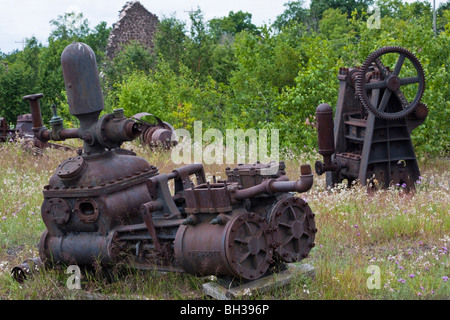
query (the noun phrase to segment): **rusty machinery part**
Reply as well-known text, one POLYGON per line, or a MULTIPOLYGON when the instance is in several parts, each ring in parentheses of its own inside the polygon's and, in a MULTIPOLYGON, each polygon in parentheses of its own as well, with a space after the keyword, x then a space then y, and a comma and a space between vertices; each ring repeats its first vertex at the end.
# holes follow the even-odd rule
POLYGON ((332 156, 335 152, 334 139, 334 132, 333 111, 331 106, 326 103, 321 103, 316 109, 316 121, 317 125, 318 145, 318 151, 323 157, 324 161, 316 161, 315 166, 316 174, 321 175, 326 171, 333 171, 337 170, 338 164, 334 161, 332 161, 332 156))
POLYGON ((264 218, 252 212, 247 212, 236 216, 227 226, 224 241, 226 259, 234 275, 246 279, 253 279, 260 278, 268 269, 272 261, 272 254, 273 240, 268 230, 268 226, 264 218))
POLYGON ((395 46, 391 46, 378 49, 369 56, 362 65, 356 80, 356 93, 364 107, 378 117, 389 120, 393 120, 405 117, 416 109, 419 103, 425 88, 425 78, 423 69, 418 59, 409 51, 403 48, 395 46), (399 55, 392 72, 385 66, 381 60, 382 55, 394 53, 399 55), (400 72, 407 58, 414 67, 416 72, 416 76, 400 78, 400 72), (417 91, 413 100, 409 102, 402 92, 401 87, 411 84, 418 84, 417 91), (384 89, 379 102, 374 104, 369 97, 369 91, 374 89, 384 89), (390 111, 388 105, 392 93, 397 97, 401 104, 401 107, 390 111), (370 82, 367 76, 368 72, 373 72, 372 67, 377 68, 381 76, 381 80, 370 82))
POLYGON ((152 147, 161 146, 165 148, 169 148, 172 146, 177 144, 177 137, 174 128, 168 123, 164 121, 152 114, 144 112, 136 114, 131 118, 141 123, 141 129, 142 133, 140 137, 140 142, 145 145, 152 147), (156 121, 156 123, 152 123, 141 119, 145 117, 153 117, 156 121))
POLYGON ((200 223, 194 226, 184 225, 179 228, 174 244, 175 252, 175 258, 182 268, 191 273, 205 275, 214 274, 231 276, 248 280, 253 280, 259 278, 266 273, 272 263, 273 247, 273 241, 265 218, 253 212, 242 212, 228 220, 225 224, 221 223, 214 224, 206 223, 200 223))
POLYGON ((10 128, 5 118, 1 117, 0 120, 0 142, 8 142, 12 139, 15 139, 16 134, 16 130, 10 128))
POLYGON ((419 103, 417 107, 415 109, 413 115, 418 119, 425 119, 427 116, 429 111, 427 105, 423 103, 419 103))
POLYGON ((23 263, 14 267, 11 271, 11 273, 14 279, 20 283, 21 283, 29 277, 35 273, 41 268, 43 264, 40 258, 38 257, 36 258, 26 259, 23 263))
POLYGON ((314 241, 317 230, 315 225, 314 216, 308 204, 302 198, 289 196, 280 200, 271 210, 268 218, 276 249, 275 253, 283 262, 292 262, 299 261, 307 257, 309 253, 315 244, 314 241))
POLYGON ((259 184, 263 182, 263 180, 270 179, 276 179, 281 177, 285 175, 285 169, 286 167, 284 161, 280 161, 279 163, 273 162, 265 164, 259 162, 252 164, 240 164, 236 167, 234 169, 226 168, 227 182, 237 182, 245 189, 259 184))
POLYGON ((17 118, 17 123, 15 128, 19 137, 23 137, 26 135, 32 135, 33 133, 32 129, 33 127, 31 114, 22 114, 24 115, 19 115, 17 118))

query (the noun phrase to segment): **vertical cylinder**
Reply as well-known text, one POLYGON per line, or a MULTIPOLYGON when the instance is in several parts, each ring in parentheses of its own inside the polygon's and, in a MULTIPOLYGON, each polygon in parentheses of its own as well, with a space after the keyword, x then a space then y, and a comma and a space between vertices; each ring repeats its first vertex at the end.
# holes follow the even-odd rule
POLYGON ((33 126, 33 128, 41 128, 43 127, 43 123, 40 106, 39 99, 43 97, 43 93, 37 93, 39 94, 35 94, 24 96, 23 99, 29 101, 30 105, 30 110, 32 118, 33 126))
POLYGON ((84 43, 74 42, 65 48, 61 56, 61 60, 62 68, 66 89, 70 113, 75 116, 97 112, 104 110, 104 104, 95 55, 92 49, 84 43))
POLYGON ((316 110, 316 120, 317 126, 319 154, 325 157, 330 157, 335 152, 334 141, 334 131, 333 112, 331 107, 329 104, 323 103, 318 106, 316 110))

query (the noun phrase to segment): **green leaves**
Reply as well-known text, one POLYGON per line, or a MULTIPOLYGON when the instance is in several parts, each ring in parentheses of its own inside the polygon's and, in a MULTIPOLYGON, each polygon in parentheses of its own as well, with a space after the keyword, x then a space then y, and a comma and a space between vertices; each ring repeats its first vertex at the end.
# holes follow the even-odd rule
POLYGON ((334 106, 337 100, 339 83, 336 77, 340 67, 358 66, 376 49, 390 45, 405 47, 414 53, 422 63, 426 77, 426 88, 422 101, 429 106, 429 114, 424 124, 413 131, 412 137, 419 155, 436 156, 449 154, 449 100, 450 30, 448 6, 441 6, 438 11, 438 35, 434 36, 430 14, 430 5, 422 2, 408 3, 398 0, 376 0, 381 13, 380 29, 369 28, 367 21, 370 16, 368 6, 374 1, 334 1, 312 0, 308 9, 303 1, 291 1, 285 4, 286 9, 272 25, 265 25, 258 28, 252 23, 252 13, 238 11, 206 22, 200 8, 191 12, 189 31, 185 23, 173 17, 161 19, 155 38, 155 47, 152 53, 137 43, 130 43, 113 61, 105 61, 104 54, 110 30, 104 22, 91 29, 82 14, 66 14, 51 21, 54 28, 47 46, 40 45, 34 37, 29 40, 24 50, 7 55, 0 53, 0 97, 1 116, 6 116, 9 122, 14 122, 18 114, 29 113, 27 104, 21 100, 24 95, 39 92, 45 93, 42 101, 44 122, 51 118, 50 105, 54 102, 68 118, 60 60, 62 50, 73 40, 86 42, 95 52, 102 77, 105 99, 105 113, 122 106, 129 116, 144 111, 157 115, 175 126, 190 129, 195 120, 203 121, 203 130, 215 128, 224 132, 228 128, 254 129, 271 128, 279 129, 281 147, 300 150, 314 150, 317 138, 314 117, 316 106, 324 101, 334 106))

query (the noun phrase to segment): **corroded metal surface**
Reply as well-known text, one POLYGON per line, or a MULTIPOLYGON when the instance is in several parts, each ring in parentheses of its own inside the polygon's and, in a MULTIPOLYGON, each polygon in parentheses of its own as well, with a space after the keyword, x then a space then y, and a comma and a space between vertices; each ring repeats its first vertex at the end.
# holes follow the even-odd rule
POLYGON ((143 112, 132 116, 132 118, 138 121, 141 125, 141 129, 142 133, 140 136, 140 141, 143 145, 148 146, 151 148, 157 147, 161 147, 167 149, 177 144, 177 137, 174 128, 168 123, 163 121, 159 118, 149 113, 143 112), (153 117, 156 122, 151 122, 143 120, 143 118, 147 119, 153 117))
POLYGON ((361 67, 349 68, 340 68, 339 75, 340 87, 334 122, 332 115, 332 108, 327 104, 320 104, 316 110, 319 152, 325 160, 316 162, 316 173, 320 175, 326 172, 328 188, 346 180, 349 186, 356 180, 363 185, 386 188, 397 185, 404 185, 406 190, 412 190, 420 174, 410 134, 417 127, 424 122, 428 112, 427 106, 420 101, 425 87, 425 78, 420 62, 410 51, 399 47, 386 47, 375 51, 368 57, 361 67), (391 69, 385 62, 395 61, 391 69), (408 99, 404 93, 409 92, 408 99))
POLYGON ((126 263, 138 268, 187 272, 204 275, 209 274, 230 276, 247 280, 254 280, 264 276, 272 265, 304 259, 312 248, 316 231, 313 215, 307 203, 294 194, 308 191, 314 183, 310 165, 301 165, 299 179, 291 182, 285 174, 284 162, 265 164, 258 163, 242 165, 226 170, 228 180, 208 182, 202 164, 193 164, 180 167, 167 174, 160 174, 158 169, 131 151, 121 148, 122 142, 137 139, 148 125, 140 119, 143 113, 128 120, 121 108, 99 117, 104 104, 96 87, 98 79, 94 74, 95 62, 91 51, 84 44, 74 43, 64 50, 62 59, 66 89, 72 93, 69 100, 70 112, 80 120, 80 128, 66 130, 54 109, 50 130, 44 127, 40 116, 39 95, 30 95, 34 134, 40 141, 78 138, 83 140, 83 149, 73 156, 62 161, 43 190, 44 200, 40 211, 46 228, 39 242, 40 261, 47 266, 75 264, 83 266, 101 265, 108 268, 120 263, 126 263))
POLYGON ((16 130, 15 129, 11 129, 8 124, 6 119, 2 117, 1 119, 0 117, 0 142, 7 142, 15 138, 16 132, 16 130))

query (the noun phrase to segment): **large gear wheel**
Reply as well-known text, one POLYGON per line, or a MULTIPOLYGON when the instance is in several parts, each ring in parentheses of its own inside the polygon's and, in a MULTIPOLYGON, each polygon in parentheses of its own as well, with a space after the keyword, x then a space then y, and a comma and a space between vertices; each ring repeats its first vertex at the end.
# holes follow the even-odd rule
POLYGON ((378 117, 389 120, 393 120, 403 118, 410 114, 419 104, 425 88, 425 78, 423 69, 418 59, 409 51, 403 48, 395 46, 390 46, 379 49, 370 54, 361 67, 360 72, 356 80, 356 93, 362 105, 369 111, 378 117), (380 58, 381 56, 395 52, 399 55, 392 72, 384 65, 380 58), (410 61, 414 67, 417 74, 412 77, 400 78, 400 72, 404 64, 406 59, 410 61), (414 98, 409 102, 405 97, 400 88, 412 84, 419 84, 414 98), (400 107, 390 111, 387 105, 393 92, 401 103, 400 107), (370 82, 367 74, 373 71, 373 68, 378 68, 381 77, 380 81, 370 82), (381 89, 381 98, 378 103, 373 103, 370 97, 373 89, 381 89))

